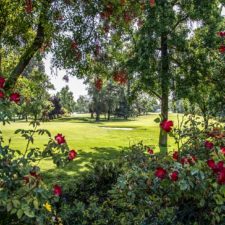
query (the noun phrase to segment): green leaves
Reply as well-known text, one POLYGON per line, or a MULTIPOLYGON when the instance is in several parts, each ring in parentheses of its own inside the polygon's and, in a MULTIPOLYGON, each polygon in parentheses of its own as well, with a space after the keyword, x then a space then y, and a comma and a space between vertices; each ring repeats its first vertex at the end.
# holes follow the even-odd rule
POLYGON ((161 122, 161 119, 160 118, 156 118, 155 120, 154 118, 154 122, 159 123, 161 122))

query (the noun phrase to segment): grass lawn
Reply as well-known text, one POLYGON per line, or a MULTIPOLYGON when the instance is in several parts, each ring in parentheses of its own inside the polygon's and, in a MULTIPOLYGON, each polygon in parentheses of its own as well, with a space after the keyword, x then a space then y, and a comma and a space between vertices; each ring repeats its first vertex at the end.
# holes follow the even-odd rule
MULTIPOLYGON (((56 179, 59 182, 67 181, 72 175, 80 174, 83 171, 87 169, 87 164, 93 159, 115 159, 123 148, 139 142, 143 140, 144 144, 152 146, 157 151, 159 151, 158 145, 159 125, 153 121, 159 115, 155 114, 152 114, 145 116, 138 117, 133 119, 125 120, 102 121, 97 123, 93 120, 90 119, 90 115, 80 114, 70 118, 62 118, 49 122, 42 123, 41 128, 49 130, 54 137, 58 133, 64 134, 71 149, 76 149, 78 153, 78 157, 63 169, 57 169, 49 160, 45 160, 40 163, 42 170, 44 170, 46 175, 51 182, 55 182, 56 179), (112 128, 134 128, 131 130, 127 130, 109 129, 112 128)), ((25 142, 23 138, 13 133, 17 129, 31 129, 28 122, 18 121, 2 127, 2 131, 6 142, 11 137, 11 147, 24 151, 25 147, 25 142)), ((40 147, 47 142, 48 138, 44 136, 40 136, 35 139, 34 146, 40 147)), ((175 147, 173 140, 169 139, 169 150, 173 150, 175 147)), ((176 122, 177 118, 177 114, 170 114, 169 118, 176 122)))

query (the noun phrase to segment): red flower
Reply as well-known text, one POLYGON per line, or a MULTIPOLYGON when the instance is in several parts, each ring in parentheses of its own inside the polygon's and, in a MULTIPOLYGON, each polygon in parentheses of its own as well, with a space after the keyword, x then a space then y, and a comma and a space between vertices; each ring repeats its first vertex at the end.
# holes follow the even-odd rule
POLYGON ((215 161, 211 159, 210 158, 207 162, 208 166, 212 169, 214 173, 218 173, 222 171, 224 168, 224 162, 222 161, 217 162, 219 163, 215 163, 215 161))
POLYGON ((214 144, 213 143, 209 141, 205 141, 204 145, 206 149, 211 150, 214 146, 214 144))
POLYGON ((225 32, 223 31, 221 31, 216 34, 221 37, 225 37, 225 32))
POLYGON ((177 181, 178 179, 178 175, 179 175, 178 171, 173 171, 170 175, 170 179, 173 181, 177 181))
POLYGON ((57 185, 54 185, 53 190, 53 192, 55 196, 59 196, 62 195, 62 190, 61 186, 57 185))
POLYGON ((148 146, 147 151, 150 155, 154 154, 154 151, 150 148, 148 146))
POLYGON ((18 93, 12 93, 10 96, 10 101, 12 101, 18 104, 20 101, 20 94, 18 93))
POLYGON ((217 170, 220 171, 224 168, 224 162, 223 161, 219 161, 216 165, 217 170))
POLYGON ((102 89, 103 83, 102 79, 98 78, 95 80, 95 86, 98 92, 99 91, 102 89))
POLYGON ((0 76, 0 88, 3 88, 5 83, 5 78, 0 76))
POLYGON ((70 152, 69 150, 68 158, 69 160, 73 160, 75 157, 76 159, 77 153, 75 150, 71 150, 70 152))
POLYGON ((4 98, 4 94, 1 90, 0 92, 0 99, 3 99, 4 98))
POLYGON ((155 176, 159 178, 160 179, 164 179, 167 173, 167 171, 161 167, 158 167, 155 172, 155 176))
POLYGON ((225 147, 221 147, 220 149, 221 153, 225 155, 225 147))
POLYGON ((32 0, 26 0, 26 4, 25 7, 26 13, 31 13, 33 8, 32 5, 32 0))
POLYGON ((225 46, 223 45, 222 44, 219 48, 219 52, 221 53, 225 53, 225 46))
POLYGON ((181 159, 181 163, 182 165, 187 164, 191 163, 190 162, 190 160, 186 157, 182 157, 181 159))
POLYGON ((178 151, 176 151, 172 154, 174 155, 172 156, 175 161, 177 161, 179 157, 179 155, 178 151))
POLYGON ((119 84, 122 85, 126 84, 128 82, 128 78, 126 72, 121 70, 122 71, 117 71, 113 76, 113 80, 119 84))
POLYGON ((155 5, 155 0, 149 0, 150 6, 150 7, 154 7, 155 5))
POLYGON ((215 168, 216 165, 214 160, 213 159, 209 159, 208 161, 207 159, 207 164, 211 169, 215 168))
POLYGON ((76 41, 72 41, 71 45, 71 49, 77 49, 78 47, 78 45, 76 41))
POLYGON ((65 136, 62 136, 62 134, 57 134, 55 137, 55 139, 59 145, 63 144, 67 141, 65 141, 65 136))
POLYGON ((223 184, 225 184, 225 168, 224 168, 220 171, 219 172, 217 178, 217 182, 222 185, 223 184))
POLYGON ((165 120, 160 123, 160 127, 166 132, 170 132, 173 126, 173 121, 165 120))

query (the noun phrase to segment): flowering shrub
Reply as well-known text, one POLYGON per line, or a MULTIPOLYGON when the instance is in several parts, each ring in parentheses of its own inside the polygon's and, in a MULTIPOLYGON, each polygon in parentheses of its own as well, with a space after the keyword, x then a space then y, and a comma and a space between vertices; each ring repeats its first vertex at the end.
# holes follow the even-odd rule
MULTIPOLYGON (((34 127, 28 130, 18 129, 14 134, 19 134, 26 140, 27 144, 25 149, 15 150, 10 147, 10 140, 7 144, 0 134, 0 213, 1 217, 0 224, 41 224, 45 225, 58 223, 59 218, 53 205, 59 201, 63 192, 61 187, 57 184, 50 191, 44 182, 40 169, 37 165, 42 159, 46 158, 51 159, 56 166, 63 166, 70 161, 74 159, 77 155, 76 150, 70 150, 63 135, 59 134, 52 138, 50 133, 46 130, 38 129, 39 122, 35 121, 30 124, 34 127), (50 139, 43 149, 32 147, 31 144, 33 144, 35 135, 47 135, 50 139), (51 221, 54 216, 55 222, 51 221)), ((20 94, 16 92, 12 93, 8 93, 4 90, 5 78, 0 77, 0 108, 1 106, 0 120, 4 123, 8 123, 11 117, 10 104, 19 104, 20 100, 20 94)))
MULTIPOLYGON (((118 172, 110 184, 106 186, 102 179, 100 171, 104 171, 110 174, 111 172, 107 171, 108 166, 102 163, 98 163, 98 170, 90 173, 89 177, 93 178, 91 184, 93 188, 91 192, 83 189, 70 190, 65 190, 65 194, 70 196, 62 205, 60 209, 60 214, 66 223, 72 220, 78 224, 119 224, 123 225, 134 224, 146 224, 150 225, 161 224, 198 225, 213 224, 225 224, 225 210, 224 206, 225 198, 225 178, 224 174, 225 168, 223 151, 225 144, 225 133, 223 127, 219 127, 219 124, 212 124, 207 132, 202 127, 202 121, 198 118, 192 116, 178 122, 178 127, 174 127, 170 126, 170 135, 174 137, 178 147, 175 151, 166 156, 155 154, 151 148, 140 144, 130 147, 129 151, 125 152, 116 166, 118 172), (104 188, 104 195, 98 193, 102 193, 104 188), (205 144, 209 142, 213 144, 205 144)), ((88 184, 90 181, 83 179, 82 184, 88 184)), ((75 186, 79 187, 79 181, 75 186)))
POLYGON ((63 166, 68 162, 74 159, 77 154, 75 150, 69 150, 64 138, 60 133, 53 139, 47 130, 38 129, 39 122, 32 122, 33 129, 29 130, 18 130, 14 133, 19 134, 27 140, 27 146, 24 152, 14 150, 10 148, 10 143, 5 145, 3 139, 1 137, 0 146, 0 213, 4 216, 3 224, 16 224, 16 221, 25 222, 25 224, 35 224, 36 222, 39 224, 53 224, 52 219, 53 216, 57 216, 53 206, 59 199, 63 192, 62 187, 57 184, 55 184, 52 190, 49 190, 43 180, 40 169, 36 164, 45 158, 51 158, 54 163, 58 166, 63 166), (34 135, 48 135, 49 141, 47 145, 42 149, 30 147, 30 145, 34 140, 34 135))

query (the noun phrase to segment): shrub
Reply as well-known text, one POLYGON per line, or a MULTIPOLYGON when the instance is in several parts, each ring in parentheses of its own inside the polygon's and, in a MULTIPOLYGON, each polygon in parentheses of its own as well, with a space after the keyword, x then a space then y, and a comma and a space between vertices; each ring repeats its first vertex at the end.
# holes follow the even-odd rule
POLYGON ((70 185, 76 187, 75 189, 68 188, 68 194, 70 197, 60 206, 59 211, 66 225, 67 224, 108 224, 125 225, 142 224, 151 225, 168 224, 186 225, 225 224, 225 173, 224 158, 225 134, 223 128, 218 126, 218 124, 212 124, 211 129, 206 131, 201 129, 201 121, 191 117, 187 120, 183 121, 183 125, 178 128, 172 130, 171 134, 175 139, 178 146, 177 151, 173 152, 166 156, 154 154, 147 146, 143 146, 142 143, 132 146, 129 151, 125 151, 119 160, 113 167, 108 163, 97 163, 95 169, 83 178, 79 186, 79 182, 70 185), (113 178, 108 180, 105 185, 106 173, 114 173, 113 178))
POLYGON ((42 159, 46 158, 51 159, 58 166, 63 166, 68 162, 75 158, 76 155, 74 150, 70 151, 63 136, 59 134, 53 139, 47 130, 38 129, 39 122, 32 122, 33 129, 27 130, 18 129, 15 133, 20 133, 22 137, 26 139, 27 143, 25 151, 23 152, 16 150, 10 148, 10 142, 6 145, 2 137, 0 139, 0 209, 1 219, 0 224, 36 224, 34 223, 43 224, 53 224, 52 217, 58 218, 53 205, 60 200, 61 191, 61 187, 56 185, 53 187, 53 191, 48 188, 44 182, 40 169, 37 165, 42 159), (45 145, 44 149, 30 147, 30 145, 34 140, 34 135, 49 135, 49 142, 45 145))

